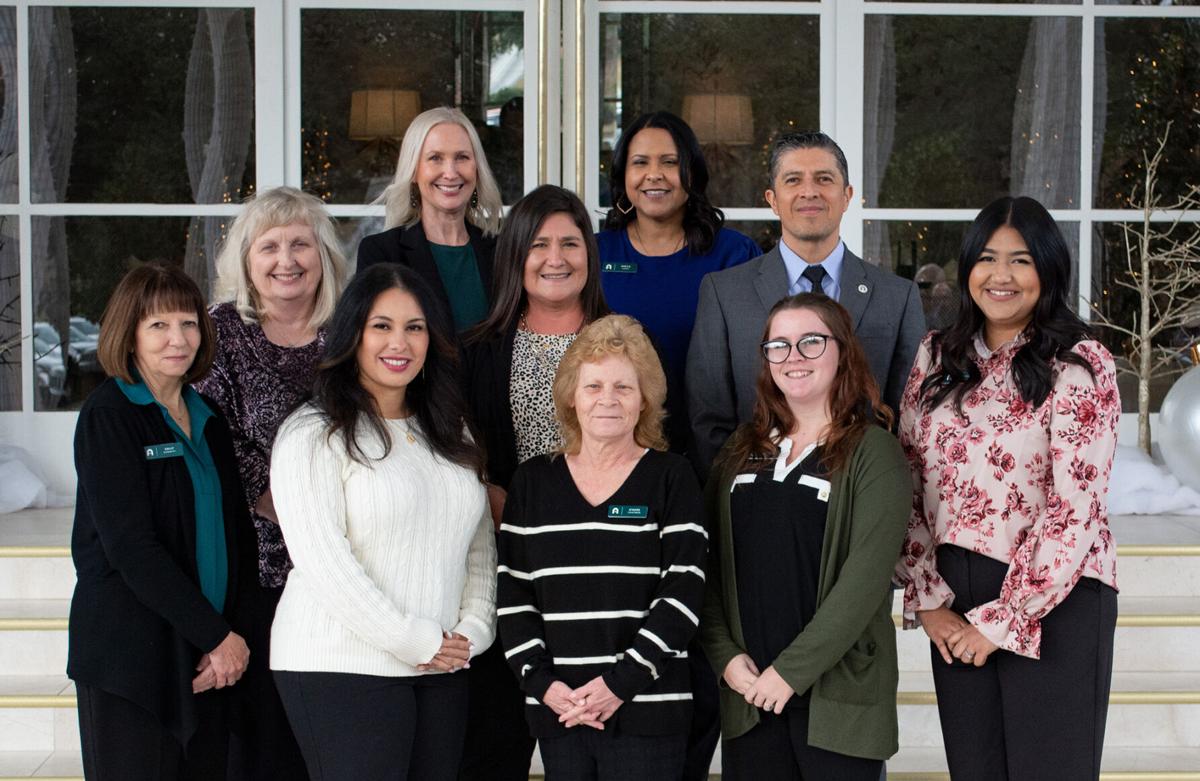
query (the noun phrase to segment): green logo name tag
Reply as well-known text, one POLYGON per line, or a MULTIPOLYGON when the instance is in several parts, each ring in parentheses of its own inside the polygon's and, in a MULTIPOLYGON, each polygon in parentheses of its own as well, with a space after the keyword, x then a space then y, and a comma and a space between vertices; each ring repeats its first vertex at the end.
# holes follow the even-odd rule
POLYGON ((639 264, 631 262, 606 262, 602 264, 602 272, 623 273, 637 273, 639 264))
POLYGON ((168 443, 157 445, 149 445, 144 447, 145 456, 147 460, 154 460, 173 457, 178 457, 183 455, 183 451, 182 446, 178 443, 168 443))
POLYGON ((626 518, 643 519, 648 517, 648 506, 634 505, 608 505, 608 518, 626 518))

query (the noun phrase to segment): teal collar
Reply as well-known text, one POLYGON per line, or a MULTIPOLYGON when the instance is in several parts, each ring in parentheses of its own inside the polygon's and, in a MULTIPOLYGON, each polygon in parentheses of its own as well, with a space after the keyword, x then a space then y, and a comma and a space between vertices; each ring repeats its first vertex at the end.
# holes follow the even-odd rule
MULTIPOLYGON (((189 385, 184 384, 182 396, 190 417, 193 438, 199 438, 202 434, 206 422, 213 415, 212 411, 195 390, 189 385)), ((135 371, 134 373, 135 383, 128 383, 119 378, 115 378, 118 387, 130 402, 139 405, 155 404, 159 407, 168 423, 172 428, 176 428, 174 423, 166 409, 155 398, 145 383, 135 371)))

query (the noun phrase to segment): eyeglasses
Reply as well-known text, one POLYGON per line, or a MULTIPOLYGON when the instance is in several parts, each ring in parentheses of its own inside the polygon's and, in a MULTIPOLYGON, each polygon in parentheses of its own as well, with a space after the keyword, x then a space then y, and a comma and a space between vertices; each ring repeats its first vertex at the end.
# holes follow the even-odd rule
MULTIPOLYGON (((836 339, 832 335, 815 333, 804 334, 793 346, 804 359, 817 359, 823 355, 827 347, 828 341, 836 339)), ((790 356, 793 344, 783 339, 775 339, 762 342, 761 347, 764 358, 770 363, 777 364, 785 362, 790 356)))

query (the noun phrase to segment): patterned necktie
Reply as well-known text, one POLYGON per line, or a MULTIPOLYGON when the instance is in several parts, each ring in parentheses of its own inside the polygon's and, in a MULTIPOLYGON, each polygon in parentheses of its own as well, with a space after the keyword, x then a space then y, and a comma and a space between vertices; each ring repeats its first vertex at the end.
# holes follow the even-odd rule
POLYGON ((809 280, 812 286, 812 293, 819 295, 826 295, 822 285, 823 279, 827 276, 827 272, 820 263, 815 265, 810 265, 803 271, 801 276, 809 280))

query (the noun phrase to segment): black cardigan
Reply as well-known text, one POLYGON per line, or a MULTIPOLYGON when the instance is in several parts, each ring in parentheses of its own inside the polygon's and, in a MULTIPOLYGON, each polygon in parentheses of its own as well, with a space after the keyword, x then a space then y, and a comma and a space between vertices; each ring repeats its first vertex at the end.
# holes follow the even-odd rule
POLYGON ((204 435, 220 477, 228 567, 225 614, 218 613, 201 593, 195 557, 195 508, 191 478, 183 458, 146 459, 144 446, 176 441, 158 406, 131 403, 111 377, 90 394, 80 411, 75 434, 75 464, 78 476, 77 501, 71 547, 78 578, 70 608, 67 673, 72 679, 125 698, 154 714, 185 746, 198 722, 191 685, 199 658, 219 645, 232 630, 247 637, 248 629, 241 617, 248 613, 257 564, 255 534, 245 502, 228 426, 215 403, 203 398, 215 415, 205 423, 204 435))
MULTIPOLYGON (((357 273, 375 264, 387 262, 405 265, 417 272, 431 284, 446 308, 447 313, 451 312, 449 297, 440 275, 422 225, 418 223, 408 227, 398 227, 365 237, 360 243, 357 255, 357 273)), ((493 299, 492 280, 492 267, 496 238, 483 235, 482 230, 468 222, 466 226, 486 298, 490 306, 493 299)))
POLYGON ((511 368, 516 328, 515 324, 505 332, 465 345, 462 352, 462 373, 464 380, 464 391, 471 419, 479 435, 487 457, 487 481, 506 490, 518 465, 515 430, 513 426, 510 399, 511 368))

